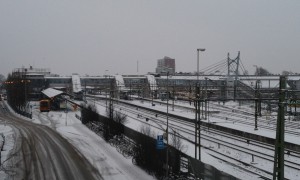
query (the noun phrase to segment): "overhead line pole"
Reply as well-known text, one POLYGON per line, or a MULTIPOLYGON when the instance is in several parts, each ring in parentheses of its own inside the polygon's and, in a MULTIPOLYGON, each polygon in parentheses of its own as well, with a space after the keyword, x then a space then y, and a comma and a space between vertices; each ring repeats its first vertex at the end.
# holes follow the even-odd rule
POLYGON ((254 130, 258 130, 257 119, 258 121, 258 81, 256 81, 255 92, 255 126, 254 130))
POLYGON ((201 113, 200 110, 201 106, 200 93, 200 88, 197 84, 196 89, 196 98, 194 104, 195 102, 195 159, 197 159, 197 151, 198 153, 198 157, 201 162, 201 148, 200 144, 201 144, 200 123, 201 119, 200 117, 201 113))
POLYGON ((175 95, 175 82, 173 82, 173 93, 172 91, 173 96, 172 107, 172 111, 174 111, 174 107, 175 95))
POLYGON ((194 103, 195 103, 195 137, 195 159, 197 159, 197 148, 199 148, 199 159, 201 162, 201 158, 200 135, 200 116, 201 115, 200 108, 200 95, 199 78, 199 52, 202 51, 202 52, 206 50, 203 48, 198 48, 197 51, 197 75, 196 92, 196 99, 194 103), (199 138, 198 136, 199 134, 199 138))
POLYGON ((167 73, 167 121, 166 134, 167 140, 166 155, 166 177, 168 177, 169 173, 169 147, 168 149, 169 145, 169 136, 168 127, 169 129, 168 125, 169 113, 168 115, 169 111, 169 94, 168 90, 169 78, 168 80, 169 74, 169 70, 167 73))
POLYGON ((285 109, 285 105, 286 87, 286 77, 284 76, 280 76, 279 98, 278 109, 278 115, 276 132, 275 149, 274 161, 273 176, 273 180, 283 180, 284 178, 284 128, 285 124, 284 122, 285 120, 284 115, 285 109))

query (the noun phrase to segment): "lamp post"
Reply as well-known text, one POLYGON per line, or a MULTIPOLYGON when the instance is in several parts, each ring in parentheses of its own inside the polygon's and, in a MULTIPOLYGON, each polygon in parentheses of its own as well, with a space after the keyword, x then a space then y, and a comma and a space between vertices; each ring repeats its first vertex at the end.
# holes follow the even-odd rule
POLYGON ((154 106, 153 100, 154 96, 153 98, 154 94, 154 86, 152 81, 150 89, 152 101, 151 99, 151 105, 154 106))
POLYGON ((168 140, 169 142, 168 127, 168 115, 169 117, 168 113, 169 99, 168 87, 169 81, 168 82, 169 78, 168 80, 169 74, 169 70, 167 73, 167 123, 166 134, 167 140, 166 155, 166 177, 168 177, 169 171, 168 161, 169 159, 168 155, 169 155, 168 147, 169 143, 168 140))
POLYGON ((256 72, 254 73, 256 76, 260 75, 259 69, 257 65, 254 65, 252 66, 256 68, 256 72))
POLYGON ((203 48, 198 48, 197 51, 197 82, 198 84, 199 76, 199 53, 200 51, 204 52, 206 50, 203 48))
POLYGON ((24 82, 24 93, 25 91, 24 96, 25 106, 25 110, 26 112, 27 100, 27 92, 26 88, 27 74, 27 69, 25 68, 24 82))
POLYGON ((200 115, 200 87, 198 86, 199 84, 199 53, 200 51, 204 52, 206 50, 203 48, 198 48, 197 51, 197 75, 196 92, 196 98, 195 109, 196 107, 195 116, 195 157, 197 160, 197 147, 199 148, 199 152, 198 150, 199 156, 199 161, 201 161, 201 145, 200 139, 201 135, 200 131, 200 120, 201 122, 200 115), (199 137, 196 136, 199 135, 199 137), (197 141, 198 139, 198 143, 197 141))
POLYGON ((166 87, 167 95, 167 120, 166 135, 167 146, 166 149, 166 177, 168 177, 169 171, 168 160, 169 162, 169 152, 168 150, 169 140, 168 130, 169 126, 168 128, 169 124, 168 122, 169 116, 169 91, 168 93, 169 89, 169 70, 167 70, 167 89, 166 87))
POLYGON ((173 101, 172 106, 172 111, 174 111, 174 107, 175 95, 175 82, 173 82, 173 93, 172 91, 173 96, 173 100, 172 103, 173 101))
POLYGON ((30 117, 32 120, 32 105, 30 103, 30 117))
POLYGON ((106 89, 105 94, 106 98, 105 96, 106 106, 106 113, 107 111, 107 89, 108 91, 107 82, 107 71, 109 70, 105 70, 105 74, 106 84, 105 88, 106 86, 105 90, 106 89))

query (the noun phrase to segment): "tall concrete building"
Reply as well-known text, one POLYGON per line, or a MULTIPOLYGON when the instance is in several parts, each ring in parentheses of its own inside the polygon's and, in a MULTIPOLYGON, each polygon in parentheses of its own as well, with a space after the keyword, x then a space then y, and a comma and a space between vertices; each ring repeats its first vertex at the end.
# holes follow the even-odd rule
POLYGON ((171 74, 175 74, 175 59, 173 59, 169 57, 166 56, 162 59, 157 60, 157 64, 156 73, 161 74, 166 74, 168 71, 170 75, 171 74))

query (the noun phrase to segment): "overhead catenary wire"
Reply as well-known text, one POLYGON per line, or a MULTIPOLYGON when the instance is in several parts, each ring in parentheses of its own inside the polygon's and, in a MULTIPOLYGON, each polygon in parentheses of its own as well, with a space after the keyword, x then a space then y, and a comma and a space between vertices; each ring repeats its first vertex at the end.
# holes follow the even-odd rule
POLYGON ((226 60, 222 60, 218 62, 202 69, 200 69, 200 73, 201 72, 205 74, 215 73, 216 71, 222 69, 221 67, 225 67, 223 66, 226 65, 226 60))

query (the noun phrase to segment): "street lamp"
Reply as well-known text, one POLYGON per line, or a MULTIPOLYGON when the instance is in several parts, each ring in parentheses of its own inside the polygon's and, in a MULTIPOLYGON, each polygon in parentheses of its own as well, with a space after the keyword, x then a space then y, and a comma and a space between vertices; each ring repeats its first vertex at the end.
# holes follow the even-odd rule
POLYGON ((169 152, 168 151, 169 140, 168 129, 168 118, 169 114, 168 114, 169 98, 168 88, 169 80, 168 82, 169 78, 168 80, 169 75, 169 71, 167 71, 167 126, 166 131, 167 143, 166 152, 167 150, 166 155, 166 177, 168 177, 169 170, 168 161, 169 160, 168 157, 169 152))
POLYGON ((24 94, 25 92, 24 96, 25 104, 25 108, 26 110, 27 100, 27 92, 26 88, 27 74, 27 69, 25 68, 24 82, 24 94))
POLYGON ((200 122, 201 121, 200 116, 200 87, 198 86, 199 82, 199 52, 202 51, 202 52, 206 50, 203 48, 198 48, 197 51, 197 76, 196 93, 196 97, 195 102, 196 100, 196 104, 195 109, 196 107, 195 116, 195 158, 197 158, 197 143, 198 143, 199 149, 199 160, 201 161, 201 145, 200 139, 201 135, 200 122), (199 137, 196 136, 199 135, 199 137), (198 142, 197 141, 198 138, 198 142))
POLYGON ((173 100, 172 103, 173 101, 172 106, 172 111, 174 111, 174 107, 175 95, 175 82, 173 82, 173 93, 172 91, 173 96, 173 100))
POLYGON ((30 103, 30 117, 32 120, 32 105, 30 103))
MULTIPOLYGON (((106 108, 106 113, 107 111, 107 89, 108 91, 107 82, 107 71, 109 70, 105 70, 105 94, 106 108)), ((109 77, 109 79, 110 79, 110 78, 109 77)))
POLYGON ((166 149, 166 177, 168 177, 169 172, 169 168, 168 164, 169 158, 168 156, 169 154, 168 150, 169 140, 168 130, 169 126, 168 128, 169 124, 168 126, 169 122, 168 124, 169 114, 169 95, 168 90, 169 92, 168 88, 169 80, 169 72, 167 69, 167 89, 166 87, 167 95, 167 116, 166 114, 167 118, 166 137, 167 144, 166 149))
POLYGON ((152 100, 151 101, 151 105, 154 106, 153 100, 154 96, 154 85, 152 81, 151 85, 150 90, 152 100))
POLYGON ((197 51, 197 82, 198 84, 199 76, 199 53, 200 51, 204 52, 206 50, 203 48, 198 48, 197 51))
POLYGON ((260 75, 259 68, 257 65, 254 65, 252 66, 256 68, 256 72, 254 73, 257 77, 258 76, 260 75))

